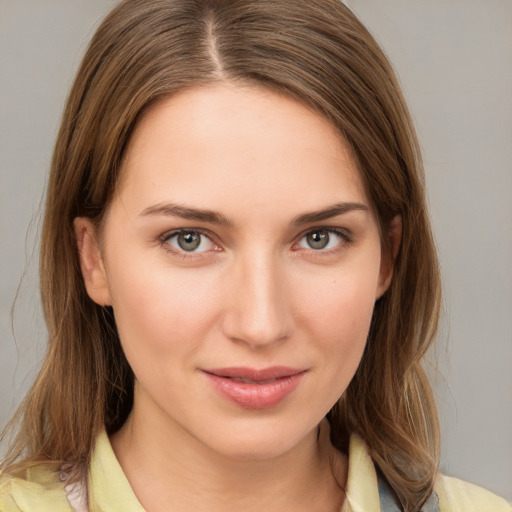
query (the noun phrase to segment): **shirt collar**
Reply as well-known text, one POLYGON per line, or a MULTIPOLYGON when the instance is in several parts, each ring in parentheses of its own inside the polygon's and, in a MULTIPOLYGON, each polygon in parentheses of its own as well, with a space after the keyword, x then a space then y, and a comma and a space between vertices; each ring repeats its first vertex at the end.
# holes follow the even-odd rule
POLYGON ((145 512, 135 495, 115 455, 105 430, 98 437, 96 443, 91 462, 89 477, 89 502, 90 510, 113 511, 118 510, 134 512, 145 512))
MULTIPOLYGON (((102 431, 98 437, 91 462, 89 478, 89 503, 91 511, 100 510, 128 510, 132 512, 146 512, 136 497, 114 453, 106 432, 102 431)), ((352 434, 349 442, 348 472, 346 494, 346 498, 341 512, 365 512, 370 511, 380 512, 380 504, 375 467, 370 457, 364 441, 356 434, 352 434)))
POLYGON ((346 494, 346 498, 343 506, 341 512, 363 512, 370 511, 381 512, 376 471, 365 444, 361 437, 354 433, 351 435, 349 444, 348 471, 346 494))

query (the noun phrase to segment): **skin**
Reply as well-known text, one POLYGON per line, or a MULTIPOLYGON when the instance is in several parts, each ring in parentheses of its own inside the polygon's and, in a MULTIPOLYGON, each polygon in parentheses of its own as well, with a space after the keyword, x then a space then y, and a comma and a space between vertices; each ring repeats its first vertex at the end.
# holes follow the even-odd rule
MULTIPOLYGON (((203 88, 189 89, 157 104, 143 117, 132 138, 124 162, 121 182, 108 210, 100 235, 87 218, 77 218, 75 225, 83 275, 89 295, 96 303, 113 307, 123 348, 136 376, 134 409, 124 427, 111 438, 113 448, 140 502, 150 512, 163 510, 230 511, 242 507, 247 511, 340 510, 348 461, 326 443, 317 443, 318 425, 351 381, 363 353, 375 300, 387 290, 393 270, 382 256, 379 229, 363 187, 356 164, 345 142, 327 121, 296 101, 259 88, 221 84, 203 88), (257 369, 280 365, 306 370, 296 390, 275 406, 249 410, 228 400, 217 391, 204 373, 204 369, 242 366, 257 369), (168 204, 216 212, 225 222, 184 218, 169 209, 168 204), (360 205, 326 219, 296 223, 297 217, 344 203, 360 205), (183 251, 173 230, 195 230, 202 244, 194 251, 183 251), (329 242, 325 248, 311 247, 311 241, 320 234, 329 242)), ((395 249, 399 241, 399 228, 389 232, 395 249)))

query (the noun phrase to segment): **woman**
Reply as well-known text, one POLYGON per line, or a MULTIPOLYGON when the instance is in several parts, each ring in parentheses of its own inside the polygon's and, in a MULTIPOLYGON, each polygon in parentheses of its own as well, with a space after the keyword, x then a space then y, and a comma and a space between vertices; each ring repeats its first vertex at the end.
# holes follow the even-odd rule
POLYGON ((56 145, 49 185, 41 251, 41 289, 50 338, 43 369, 18 413, 20 427, 6 459, 0 489, 0 510, 257 510, 511 510, 504 501, 483 490, 438 475, 438 426, 432 395, 419 361, 435 336, 440 298, 438 267, 425 207, 421 164, 414 131, 391 68, 376 43, 345 6, 334 0, 190 1, 124 1, 107 17, 92 40, 71 92, 56 145))

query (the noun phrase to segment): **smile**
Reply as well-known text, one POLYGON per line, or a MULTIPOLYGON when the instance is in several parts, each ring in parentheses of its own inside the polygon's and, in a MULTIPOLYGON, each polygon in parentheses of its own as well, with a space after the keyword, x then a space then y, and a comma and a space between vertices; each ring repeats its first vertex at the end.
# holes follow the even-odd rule
POLYGON ((241 407, 248 409, 266 409, 277 405, 290 395, 299 385, 307 370, 284 367, 273 367, 260 370, 239 367, 208 370, 202 370, 217 392, 224 398, 241 407))

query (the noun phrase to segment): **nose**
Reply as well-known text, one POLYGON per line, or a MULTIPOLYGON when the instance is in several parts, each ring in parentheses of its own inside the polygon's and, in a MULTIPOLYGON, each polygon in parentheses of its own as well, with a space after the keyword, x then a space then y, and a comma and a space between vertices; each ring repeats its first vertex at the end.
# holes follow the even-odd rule
POLYGON ((223 327, 225 335, 232 340, 241 343, 245 343, 253 349, 261 349, 282 342, 291 336, 294 328, 290 292, 283 266, 278 257, 274 257, 270 255, 252 255, 252 257, 240 258, 231 269, 228 279, 230 300, 224 314, 223 327))

